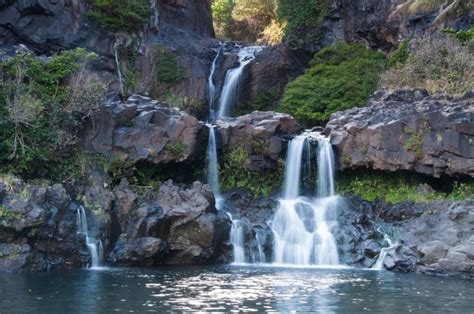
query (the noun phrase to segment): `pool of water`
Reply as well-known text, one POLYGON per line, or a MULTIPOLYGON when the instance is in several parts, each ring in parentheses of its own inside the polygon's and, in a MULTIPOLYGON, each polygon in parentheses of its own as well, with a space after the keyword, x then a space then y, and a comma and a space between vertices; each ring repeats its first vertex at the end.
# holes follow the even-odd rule
POLYGON ((153 312, 209 311, 220 312, 238 311, 242 312, 291 311, 329 313, 358 313, 362 312, 387 313, 472 313, 474 306, 474 281, 412 274, 401 274, 382 271, 370 271, 347 269, 325 269, 309 268, 303 269, 279 267, 253 267, 225 265, 223 266, 203 267, 136 269, 121 269, 115 268, 95 270, 58 271, 46 273, 24 274, 0 274, 0 313, 87 313, 126 312, 130 313, 153 312))

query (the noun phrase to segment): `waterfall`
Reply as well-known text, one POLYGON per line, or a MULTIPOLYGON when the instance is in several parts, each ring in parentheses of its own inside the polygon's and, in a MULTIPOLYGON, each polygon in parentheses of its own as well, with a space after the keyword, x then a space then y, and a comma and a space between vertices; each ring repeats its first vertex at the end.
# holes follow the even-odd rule
POLYGON ((89 235, 87 220, 86 212, 83 206, 79 206, 77 210, 76 222, 77 224, 77 233, 85 236, 88 249, 91 256, 91 263, 90 268, 98 268, 101 266, 101 262, 103 258, 102 253, 103 255, 103 248, 101 240, 97 240, 89 235))
MULTIPOLYGON (((220 188, 217 149, 215 128, 212 124, 218 118, 228 116, 230 109, 235 102, 238 84, 243 70, 255 57, 255 53, 261 49, 261 47, 242 47, 238 53, 239 63, 238 67, 227 71, 223 87, 217 108, 214 106, 216 94, 216 90, 213 78, 215 71, 217 62, 221 52, 221 47, 218 51, 212 62, 208 79, 209 125, 209 136, 207 153, 208 169, 208 175, 207 180, 214 194, 216 201, 216 207, 219 211, 224 209, 224 203, 220 188)), ((237 219, 233 219, 231 214, 227 213, 232 221, 230 240, 233 246, 234 263, 241 264, 246 262, 244 243, 244 233, 245 231, 243 222, 237 219)))
MULTIPOLYGON (((389 245, 386 247, 382 248, 380 252, 376 262, 372 267, 372 269, 379 270, 383 270, 384 268, 383 263, 389 251, 393 250, 397 245, 397 244, 393 242, 387 233, 383 233, 384 239, 384 241, 389 245)), ((381 227, 376 230, 382 233, 381 227)))
POLYGON ((218 106, 218 112, 217 117, 225 117, 230 114, 230 110, 234 103, 235 103, 238 86, 239 81, 244 69, 251 61, 255 59, 255 53, 260 51, 263 47, 255 46, 249 47, 241 47, 238 53, 239 62, 239 66, 236 68, 230 69, 227 71, 218 106))
POLYGON ((339 265, 339 260, 336 242, 331 232, 337 225, 336 214, 340 199, 334 194, 334 157, 329 140, 318 133, 306 133, 294 138, 289 145, 285 167, 285 181, 283 197, 279 202, 279 206, 271 223, 274 236, 274 261, 279 264, 306 265, 339 265), (317 171, 318 175, 318 198, 308 198, 300 195, 301 169, 305 142, 311 139, 316 139, 318 143, 317 157, 318 163, 317 171))

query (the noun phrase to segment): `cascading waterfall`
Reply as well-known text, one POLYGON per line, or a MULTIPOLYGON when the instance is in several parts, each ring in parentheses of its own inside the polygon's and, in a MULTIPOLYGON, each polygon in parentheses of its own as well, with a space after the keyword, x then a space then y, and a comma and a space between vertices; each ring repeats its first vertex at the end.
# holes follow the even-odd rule
MULTIPOLYGON (((383 264, 388 252, 395 248, 397 244, 393 242, 389 235, 387 233, 383 233, 384 238, 384 242, 385 242, 389 245, 386 247, 382 248, 380 252, 376 262, 372 267, 372 269, 379 270, 383 270, 384 268, 383 264)), ((380 228, 376 231, 382 232, 381 228, 380 228)))
MULTIPOLYGON (((208 157, 208 183, 211 187, 215 196, 216 202, 216 208, 220 210, 224 209, 223 199, 221 195, 218 168, 218 161, 216 139, 215 129, 212 123, 214 123, 216 118, 228 116, 231 108, 235 102, 238 84, 244 69, 255 57, 255 53, 261 49, 261 47, 243 47, 238 51, 239 64, 238 68, 230 69, 227 71, 217 109, 214 105, 215 103, 216 90, 213 78, 217 62, 221 53, 221 48, 219 48, 211 66, 210 73, 208 80, 209 121, 208 128, 209 126, 208 157)), ((227 213, 232 221, 232 225, 230 239, 233 246, 234 263, 240 264, 246 262, 244 246, 244 225, 239 219, 233 219, 231 214, 227 213)))
POLYGON ((86 212, 83 206, 79 206, 77 210, 76 223, 77 221, 77 229, 78 227, 77 233, 85 236, 88 249, 91 256, 91 263, 90 268, 98 268, 101 266, 101 262, 103 258, 103 248, 101 240, 97 240, 89 235, 86 212))
POLYGON ((239 81, 244 69, 251 61, 255 59, 255 54, 262 49, 262 47, 256 46, 251 46, 249 47, 241 47, 238 53, 239 62, 239 66, 236 68, 230 69, 227 71, 218 106, 218 112, 217 117, 224 117, 229 116, 230 110, 232 106, 236 102, 236 97, 239 81))
POLYGON ((289 145, 285 168, 284 198, 279 201, 279 206, 271 224, 274 235, 274 259, 277 264, 308 265, 339 265, 339 260, 337 246, 331 230, 337 226, 336 213, 340 198, 334 195, 334 158, 329 140, 318 133, 306 133, 294 138, 289 145), (318 143, 317 157, 318 163, 318 185, 317 198, 309 198, 301 196, 299 191, 302 161, 305 142, 314 137, 318 143))

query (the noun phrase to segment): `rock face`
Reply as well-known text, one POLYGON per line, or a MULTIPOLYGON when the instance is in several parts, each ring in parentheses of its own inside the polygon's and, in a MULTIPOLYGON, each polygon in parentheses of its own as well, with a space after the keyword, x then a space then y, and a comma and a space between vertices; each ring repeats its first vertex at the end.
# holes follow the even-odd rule
POLYGON ((409 1, 403 0, 388 0, 384 1, 372 0, 362 0, 358 1, 346 0, 330 0, 325 16, 317 28, 305 29, 306 33, 318 34, 316 38, 300 43, 302 50, 312 53, 336 41, 357 42, 373 49, 389 51, 398 46, 401 39, 409 37, 428 35, 438 28, 450 27, 468 29, 473 17, 467 6, 467 2, 460 1, 459 14, 451 14, 446 21, 432 25, 441 11, 437 10, 430 12, 423 11, 417 12, 410 12, 406 6, 399 6, 409 1))
POLYGON ((405 90, 387 91, 383 90, 376 93, 374 97, 365 108, 355 108, 333 114, 328 122, 326 131, 331 137, 331 141, 336 149, 341 169, 361 167, 391 171, 400 170, 408 170, 436 177, 444 175, 453 176, 474 176, 474 107, 474 95, 468 93, 462 97, 456 97, 442 94, 430 95, 424 90, 405 90))
POLYGON ((225 212, 216 210, 214 198, 210 189, 198 182, 194 183, 191 189, 183 189, 175 185, 170 181, 164 182, 155 193, 149 192, 140 197, 129 189, 128 182, 124 180, 114 189, 120 204, 113 213, 116 223, 114 227, 120 235, 118 240, 114 245, 108 260, 114 265, 130 266, 135 265, 176 264, 199 264, 221 261, 227 248, 225 244, 228 240, 231 223, 225 212))
POLYGON ((73 203, 62 185, 44 186, 28 185, 14 177, 1 177, 0 182, 0 271, 14 272, 21 271, 40 271, 52 269, 80 267, 87 260, 87 256, 82 255, 84 249, 76 235, 76 213, 77 205, 73 203))
POLYGON ((249 159, 245 165, 246 169, 252 171, 262 171, 272 169, 276 167, 278 159, 283 156, 284 149, 288 139, 302 131, 302 129, 290 115, 272 112, 256 112, 235 118, 221 118, 216 122, 217 132, 217 141, 220 150, 227 150, 242 146, 250 155, 249 159))
MULTIPOLYGON (((98 185, 86 186, 77 190, 85 194, 69 194, 61 184, 49 186, 29 185, 14 177, 1 177, 0 182, 0 271, 13 272, 43 271, 52 269, 77 268, 90 264, 91 256, 87 246, 85 235, 78 232, 78 209, 81 204, 71 200, 78 199, 84 202, 89 236, 101 241, 103 245, 104 265, 108 264, 126 266, 148 266, 160 264, 206 264, 224 261, 228 255, 228 240, 231 224, 230 220, 224 212, 216 210, 214 197, 209 187, 196 182, 188 189, 174 185, 171 181, 161 184, 157 189, 149 188, 138 192, 124 179, 112 191, 98 185)), ((92 176, 90 180, 95 180, 100 183, 101 177, 92 176)))
POLYGON ((98 114, 94 115, 85 127, 84 142, 85 147, 90 151, 113 157, 119 158, 123 161, 134 163, 138 161, 145 161, 155 164, 186 161, 195 158, 197 153, 203 149, 201 143, 203 126, 197 119, 178 109, 169 107, 145 97, 135 96, 130 97, 127 102, 114 102, 104 105, 98 114))
POLYGON ((49 55, 60 50, 82 47, 97 53, 103 58, 100 63, 96 65, 96 70, 107 76, 109 80, 116 80, 115 75, 114 45, 119 42, 126 46, 136 49, 137 65, 142 76, 140 84, 144 88, 149 88, 148 82, 154 74, 154 56, 153 52, 157 46, 164 46, 171 50, 177 57, 178 62, 186 69, 187 75, 186 79, 174 88, 174 92, 182 95, 205 100, 207 74, 212 57, 208 52, 208 47, 213 45, 214 34, 209 0, 164 0, 150 1, 151 13, 148 22, 144 24, 138 34, 139 47, 134 47, 132 36, 127 34, 110 32, 102 28, 85 14, 91 9, 87 0, 65 0, 49 1, 45 0, 23 1, 13 1, 0 1, 0 46, 24 44, 36 53, 49 55))

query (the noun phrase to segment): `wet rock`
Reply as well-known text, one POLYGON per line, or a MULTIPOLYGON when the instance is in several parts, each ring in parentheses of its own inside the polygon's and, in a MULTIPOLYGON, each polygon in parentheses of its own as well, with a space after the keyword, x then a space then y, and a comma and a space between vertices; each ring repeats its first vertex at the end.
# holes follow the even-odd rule
POLYGON ((217 130, 217 140, 220 150, 230 150, 238 147, 242 147, 249 153, 249 157, 244 166, 247 170, 254 171, 266 171, 274 169, 278 166, 277 159, 283 156, 285 147, 288 139, 302 131, 302 127, 297 124, 293 117, 286 114, 271 112, 256 112, 235 118, 221 118, 216 122, 217 130))
POLYGON ((447 253, 449 248, 447 244, 441 241, 433 241, 423 245, 419 250, 422 255, 422 262, 426 265, 434 264, 435 263, 439 261, 440 259, 445 257, 447 253))
POLYGON ((377 92, 367 106, 363 108, 355 108, 333 114, 326 126, 331 137, 331 142, 335 146, 341 169, 361 167, 390 171, 403 170, 408 170, 436 177, 444 175, 453 176, 469 176, 474 177, 474 146, 470 144, 474 141, 474 113, 470 108, 474 105, 474 100, 471 93, 461 97, 442 94, 430 95, 424 90, 400 90, 390 91, 382 90, 377 92))
POLYGON ((394 271, 405 272, 413 272, 416 270, 416 266, 418 261, 417 255, 409 249, 402 246, 398 246, 398 247, 388 252, 386 257, 383 263, 385 269, 394 271))
POLYGON ((153 265, 160 256, 165 247, 165 243, 161 239, 152 237, 143 237, 139 238, 132 238, 120 239, 116 242, 113 251, 109 254, 109 259, 114 265, 125 266, 148 266, 153 265))
POLYGON ((133 264, 145 263, 149 265, 164 264, 202 264, 223 261, 231 224, 226 214, 216 209, 214 197, 209 187, 199 182, 195 182, 189 189, 176 185, 170 180, 160 185, 156 190, 148 191, 141 195, 136 194, 129 190, 127 183, 123 181, 115 190, 117 196, 126 200, 125 204, 117 207, 117 219, 122 233, 119 239, 115 244, 109 259, 113 264, 130 263, 123 258, 118 258, 118 253, 122 254, 133 249, 133 243, 137 243, 137 238, 146 238, 161 239, 159 254, 147 258, 150 254, 137 254, 133 264), (140 261, 141 256, 144 260, 140 261))
POLYGON ((203 126, 197 119, 178 109, 169 107, 145 97, 134 95, 129 98, 126 103, 116 102, 105 105, 100 112, 91 118, 90 125, 85 127, 84 144, 89 151, 120 159, 126 163, 135 163, 139 161, 145 161, 155 164, 163 164, 171 162, 181 162, 194 159, 204 146, 200 141, 202 140, 201 133, 203 126))

